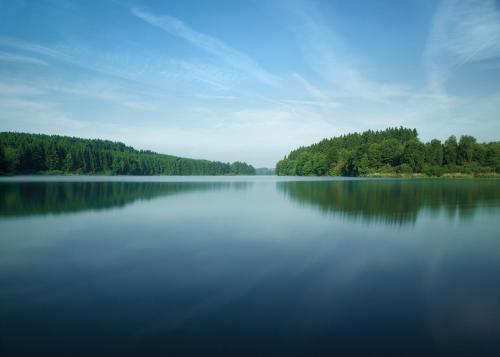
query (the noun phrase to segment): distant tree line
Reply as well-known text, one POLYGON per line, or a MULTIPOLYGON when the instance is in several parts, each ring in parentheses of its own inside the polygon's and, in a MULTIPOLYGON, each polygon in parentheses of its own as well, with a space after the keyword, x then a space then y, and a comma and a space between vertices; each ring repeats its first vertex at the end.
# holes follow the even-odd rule
POLYGON ((122 143, 105 140, 76 138, 63 136, 6 132, 1 132, 0 137, 0 174, 29 174, 52 173, 89 174, 131 175, 255 175, 254 167, 243 162, 226 163, 214 161, 191 159, 155 153, 151 151, 137 150, 122 143))
POLYGON ((256 175, 275 175, 275 169, 273 168, 256 168, 256 175))
POLYGON ((305 147, 301 147, 293 151, 276 165, 276 171, 278 175, 303 176, 361 176, 373 174, 403 174, 420 173, 432 176, 440 176, 446 173, 481 174, 492 173, 500 173, 500 142, 478 143, 474 137, 467 135, 461 136, 459 140, 452 135, 443 144, 440 140, 434 139, 426 143, 420 142, 416 129, 411 129, 400 127, 377 131, 368 130, 362 133, 354 133, 323 140, 318 143, 305 147))

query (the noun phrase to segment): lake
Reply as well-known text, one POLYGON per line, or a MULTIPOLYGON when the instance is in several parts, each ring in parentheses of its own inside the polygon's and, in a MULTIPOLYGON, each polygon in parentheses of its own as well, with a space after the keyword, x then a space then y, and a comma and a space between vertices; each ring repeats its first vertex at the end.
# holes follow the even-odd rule
POLYGON ((500 355, 500 180, 292 178, 258 177, 17 177, 0 179, 0 356, 29 355, 108 355, 162 356, 191 355, 266 355, 341 356, 500 355))

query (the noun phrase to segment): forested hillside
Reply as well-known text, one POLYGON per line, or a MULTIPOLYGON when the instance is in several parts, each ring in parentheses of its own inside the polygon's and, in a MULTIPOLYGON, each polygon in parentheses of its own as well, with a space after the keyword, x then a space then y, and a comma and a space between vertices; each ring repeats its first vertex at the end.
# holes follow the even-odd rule
POLYGON ((3 132, 0 135, 0 174, 28 174, 51 173, 92 174, 130 175, 255 175, 255 170, 252 166, 242 162, 226 163, 214 161, 190 159, 156 153, 149 151, 137 150, 122 143, 105 140, 89 139, 51 135, 3 132))
POLYGON ((300 148, 293 151, 282 160, 277 163, 276 169, 277 175, 320 176, 326 175, 339 176, 358 176, 382 174, 402 174, 421 173, 431 176, 440 176, 446 173, 481 174, 494 173, 500 173, 500 142, 478 143, 474 137, 466 135, 461 136, 458 142, 455 136, 450 136, 444 143, 436 139, 426 143, 420 142, 416 129, 398 128, 389 128, 383 131, 366 131, 362 133, 354 133, 323 140, 310 146, 300 148))

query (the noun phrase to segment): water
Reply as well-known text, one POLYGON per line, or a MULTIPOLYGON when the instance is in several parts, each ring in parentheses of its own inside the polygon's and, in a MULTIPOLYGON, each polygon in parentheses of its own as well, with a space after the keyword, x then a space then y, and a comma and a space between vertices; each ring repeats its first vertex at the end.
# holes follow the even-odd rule
POLYGON ((0 181, 0 355, 162 355, 287 355, 381 355, 472 355, 491 356, 500 354, 500 180, 286 179, 273 177, 149 178, 58 177, 54 178, 14 178, 0 181))

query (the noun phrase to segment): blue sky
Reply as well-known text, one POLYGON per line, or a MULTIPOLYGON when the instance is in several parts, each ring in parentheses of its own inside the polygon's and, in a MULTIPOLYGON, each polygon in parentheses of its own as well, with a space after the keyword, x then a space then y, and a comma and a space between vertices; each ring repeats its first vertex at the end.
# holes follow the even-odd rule
POLYGON ((500 140, 500 2, 496 0, 320 1, 140 1, 0 0, 0 129, 118 140, 139 148, 182 156, 226 161, 243 160, 257 166, 272 166, 293 148, 343 133, 401 125, 418 129, 421 139, 445 138, 451 135, 472 134, 481 141, 500 140))

